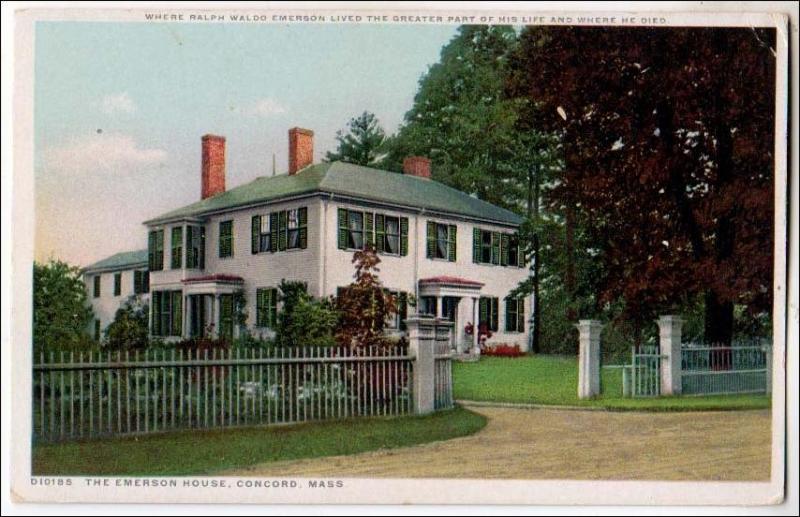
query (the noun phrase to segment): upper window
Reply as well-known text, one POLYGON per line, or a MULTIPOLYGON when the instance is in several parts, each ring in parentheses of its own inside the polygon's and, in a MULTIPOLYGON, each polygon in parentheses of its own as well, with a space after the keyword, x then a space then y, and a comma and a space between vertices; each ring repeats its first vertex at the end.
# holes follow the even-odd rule
POLYGON ((255 254, 263 252, 273 252, 291 249, 306 249, 308 240, 307 207, 300 207, 295 209, 285 210, 262 215, 256 215, 252 217, 252 229, 251 252, 255 254))
POLYGON ((173 269, 178 269, 182 268, 183 250, 183 227, 177 226, 179 227, 173 227, 171 231, 171 262, 170 267, 173 269))
POLYGON ((150 271, 156 271, 163 270, 164 264, 164 232, 163 229, 149 232, 148 249, 148 263, 150 271))
POLYGON ((427 224, 427 239, 426 254, 427 258, 432 258, 446 260, 456 262, 456 225, 441 224, 430 221, 427 224))
POLYGON ((186 254, 186 267, 192 269, 204 269, 205 247, 205 227, 201 226, 190 226, 186 228, 187 233, 186 254))
POLYGON ((363 226, 364 222, 364 217, 363 212, 349 211, 347 221, 348 234, 347 237, 347 248, 352 249, 364 249, 364 230, 363 226))
POLYGON ((114 296, 120 296, 121 294, 121 280, 122 274, 120 273, 115 273, 114 278, 114 296))
POLYGON ((100 297, 101 293, 101 275, 96 275, 93 279, 93 297, 96 298, 100 297))
POLYGON ((228 220, 219 222, 219 257, 222 258, 233 257, 233 220, 228 220))
POLYGON ((408 255, 408 218, 377 213, 339 208, 338 213, 338 248, 345 250, 361 250, 372 246, 378 253, 404 256, 408 255))
POLYGON ((484 230, 476 227, 473 231, 473 263, 492 264, 507 266, 524 267, 524 254, 521 248, 518 235, 484 230))

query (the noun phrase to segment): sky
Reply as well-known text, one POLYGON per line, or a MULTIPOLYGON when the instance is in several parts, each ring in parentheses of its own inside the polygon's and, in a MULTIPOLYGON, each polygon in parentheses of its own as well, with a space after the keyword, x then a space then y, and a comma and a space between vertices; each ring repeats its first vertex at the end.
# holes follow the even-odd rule
POLYGON ((456 25, 276 25, 37 22, 35 46, 34 150, 36 218, 35 260, 60 259, 81 267, 118 252, 146 248, 146 230, 141 221, 200 199, 200 137, 209 132, 227 137, 226 186, 232 188, 271 173, 274 153, 279 174, 287 170, 288 128, 298 126, 315 131, 315 162, 336 146, 335 133, 364 110, 374 112, 387 132, 394 132, 411 106, 420 77, 438 60, 441 48, 455 35, 456 25))

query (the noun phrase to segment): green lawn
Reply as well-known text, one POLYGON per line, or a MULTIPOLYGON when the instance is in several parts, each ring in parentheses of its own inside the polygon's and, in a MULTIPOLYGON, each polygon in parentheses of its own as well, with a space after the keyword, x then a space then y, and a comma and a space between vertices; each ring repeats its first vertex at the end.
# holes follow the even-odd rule
POLYGON ((166 434, 34 446, 32 471, 36 475, 201 475, 227 469, 274 461, 352 454, 380 449, 401 447, 464 436, 477 432, 486 425, 486 418, 457 406, 455 409, 421 417, 368 418, 277 427, 261 427, 204 431, 171 432, 166 434))
POLYGON ((761 395, 687 396, 649 398, 622 398, 622 374, 620 369, 602 369, 602 381, 603 396, 594 400, 578 400, 577 395, 578 360, 573 357, 549 356, 526 357, 517 358, 485 357, 474 363, 454 363, 453 379, 455 399, 462 400, 598 407, 621 410, 642 410, 665 411, 745 409, 770 408, 769 396, 761 395))

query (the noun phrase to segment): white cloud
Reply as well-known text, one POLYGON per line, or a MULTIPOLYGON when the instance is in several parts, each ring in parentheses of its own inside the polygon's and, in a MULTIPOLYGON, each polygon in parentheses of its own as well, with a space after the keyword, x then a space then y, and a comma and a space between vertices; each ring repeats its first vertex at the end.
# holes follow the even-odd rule
POLYGON ((276 115, 286 113, 287 110, 284 106, 274 99, 270 98, 264 98, 257 101, 247 110, 248 114, 267 118, 276 115))
POLYGON ((151 149, 141 147, 131 136, 122 134, 108 134, 100 133, 94 135, 78 137, 62 145, 48 149, 43 154, 44 164, 48 169, 59 171, 75 173, 88 172, 112 172, 156 164, 165 161, 168 153, 162 149, 151 149))
POLYGON ((132 114, 137 110, 134 102, 127 92, 121 92, 123 93, 110 94, 103 97, 101 104, 101 109, 103 113, 110 115, 120 113, 132 114))

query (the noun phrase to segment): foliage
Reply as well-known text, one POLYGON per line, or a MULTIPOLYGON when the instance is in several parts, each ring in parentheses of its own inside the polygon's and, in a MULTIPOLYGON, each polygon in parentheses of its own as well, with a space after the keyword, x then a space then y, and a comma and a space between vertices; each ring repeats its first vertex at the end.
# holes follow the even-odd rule
POLYGON ((52 260, 45 264, 34 262, 33 273, 33 340, 35 352, 82 350, 91 347, 93 342, 88 333, 88 328, 93 316, 93 312, 87 300, 86 289, 79 269, 62 261, 52 260))
POLYGON ((577 219, 586 226, 600 258, 597 307, 622 299, 624 318, 635 322, 633 333, 659 313, 672 312, 702 295, 705 307, 704 333, 707 340, 729 342, 733 329, 734 304, 742 305, 753 316, 770 310, 772 275, 772 233, 773 205, 773 146, 775 62, 773 29, 669 29, 554 27, 524 29, 518 50, 510 64, 509 92, 513 97, 528 99, 535 107, 524 114, 529 124, 562 137, 565 171, 548 198, 549 208, 573 207, 577 219))
POLYGON ((375 114, 365 111, 360 115, 350 120, 348 124, 348 132, 337 131, 336 139, 338 143, 337 150, 326 154, 325 161, 341 161, 364 166, 372 166, 378 163, 386 141, 386 136, 375 114))
POLYGON ((341 346, 356 347, 385 346, 389 344, 384 334, 385 323, 398 312, 396 299, 384 289, 377 275, 379 271, 377 266, 381 261, 374 249, 368 248, 354 252, 352 262, 355 266, 354 282, 347 286, 336 299, 335 305, 339 315, 339 323, 336 333, 336 340, 341 346))
POLYGON ((109 350, 122 351, 147 348, 149 342, 148 338, 149 330, 149 315, 148 306, 138 295, 131 295, 116 311, 114 320, 105 330, 105 339, 103 346, 109 350))
POLYGON ((307 292, 307 284, 303 282, 282 280, 279 286, 279 299, 282 303, 281 309, 278 315, 278 322, 276 332, 276 345, 281 346, 331 346, 335 344, 334 331, 338 320, 338 316, 330 299, 316 299, 307 292))

